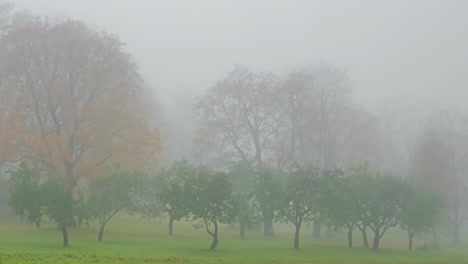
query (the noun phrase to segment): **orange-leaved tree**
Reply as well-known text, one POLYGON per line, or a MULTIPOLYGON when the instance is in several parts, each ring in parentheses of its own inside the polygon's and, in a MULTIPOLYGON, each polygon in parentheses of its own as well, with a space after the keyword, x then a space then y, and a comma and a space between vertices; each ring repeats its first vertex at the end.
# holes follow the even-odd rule
MULTIPOLYGON (((126 169, 140 169, 151 168, 156 165, 160 149, 159 132, 155 118, 159 114, 152 111, 155 102, 148 87, 144 85, 131 56, 123 51, 123 44, 116 36, 91 30, 79 21, 68 20, 58 23, 51 23, 46 19, 37 18, 33 21, 10 27, 1 39, 0 60, 0 104, 2 108, 2 140, 3 158, 11 164, 22 162, 34 170, 39 183, 52 179, 61 181, 59 185, 77 199, 82 183, 95 176, 105 174, 112 164, 118 163, 126 169)), ((67 227, 75 225, 77 221, 73 215, 68 215, 65 220, 55 219, 64 236, 64 246, 68 245, 67 227)))

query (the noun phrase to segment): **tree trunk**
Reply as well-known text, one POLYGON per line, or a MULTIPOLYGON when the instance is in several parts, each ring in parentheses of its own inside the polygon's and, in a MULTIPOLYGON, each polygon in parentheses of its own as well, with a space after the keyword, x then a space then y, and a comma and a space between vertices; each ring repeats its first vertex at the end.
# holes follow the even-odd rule
POLYGON ((264 236, 274 236, 273 225, 273 218, 267 217, 269 218, 264 218, 263 222, 264 232, 264 236))
POLYGON ((410 251, 412 251, 413 238, 414 232, 412 232, 408 231, 409 238, 409 242, 408 249, 410 251))
POLYGON ((211 245, 210 246, 209 250, 213 251, 215 250, 218 243, 219 242, 218 237, 218 227, 217 222, 213 221, 214 227, 214 231, 212 235, 213 237, 213 241, 211 245))
POLYGON ((240 234, 240 238, 244 238, 245 236, 246 225, 245 225, 244 221, 240 220, 239 219, 240 234))
POLYGON ((326 231, 326 237, 330 239, 331 238, 333 237, 333 233, 332 226, 330 225, 328 225, 326 231))
POLYGON ((454 227, 453 232, 454 230, 453 237, 453 243, 457 245, 461 244, 460 243, 460 238, 459 234, 460 230, 460 220, 459 222, 460 216, 459 207, 457 204, 459 203, 457 203, 454 205, 458 207, 454 208, 454 227))
POLYGON ((377 230, 376 229, 374 236, 373 245, 372 250, 377 251, 379 248, 380 236, 380 232, 377 230))
POLYGON ((434 227, 433 229, 434 243, 436 248, 438 249, 439 247, 439 241, 437 231, 434 227))
POLYGON ((299 239, 301 224, 301 222, 297 223, 299 224, 296 224, 295 236, 294 243, 294 249, 299 249, 299 239))
POLYGON ((360 231, 362 232, 363 246, 364 247, 369 247, 369 245, 366 231, 367 227, 367 226, 364 225, 363 228, 360 228, 359 226, 360 231))
POLYGON ((100 230, 98 236, 98 241, 102 241, 104 230, 105 226, 105 222, 103 222, 100 227, 100 230))
POLYGON ((314 223, 313 226, 313 238, 318 239, 320 238, 321 228, 321 224, 317 223, 314 223))
POLYGON ((457 245, 459 245, 461 243, 460 240, 459 232, 460 226, 458 221, 457 221, 454 226, 454 238, 453 243, 457 245))
POLYGON ((171 214, 169 220, 168 233, 169 235, 173 235, 173 225, 174 219, 172 215, 171 214))
POLYGON ((348 228, 348 248, 352 248, 353 246, 353 228, 349 227, 348 228))
POLYGON ((62 226, 61 231, 62 231, 63 239, 63 245, 64 247, 68 247, 69 246, 68 233, 67 228, 66 226, 62 226))
POLYGON ((213 235, 213 240, 211 245, 210 246, 209 250, 213 251, 215 250, 218 243, 219 242, 217 233, 216 231, 214 237, 213 235))

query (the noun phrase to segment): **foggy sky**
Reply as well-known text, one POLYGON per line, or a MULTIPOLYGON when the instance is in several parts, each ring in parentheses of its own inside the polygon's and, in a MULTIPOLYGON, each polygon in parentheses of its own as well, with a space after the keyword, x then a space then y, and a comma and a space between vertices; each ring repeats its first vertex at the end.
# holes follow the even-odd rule
POLYGON ((88 26, 117 34, 135 59, 146 82, 157 90, 168 120, 183 120, 189 118, 192 98, 211 86, 233 68, 234 64, 239 63, 257 70, 268 70, 280 75, 298 65, 305 65, 324 61, 346 69, 352 79, 357 100, 373 108, 385 103, 397 102, 408 96, 414 100, 456 105, 468 109, 465 102, 468 98, 468 1, 452 0, 428 1, 393 0, 385 1, 305 1, 256 1, 252 0, 212 1, 96 0, 9 0, 19 8, 27 8, 35 14, 52 16, 61 15, 84 21, 88 26))

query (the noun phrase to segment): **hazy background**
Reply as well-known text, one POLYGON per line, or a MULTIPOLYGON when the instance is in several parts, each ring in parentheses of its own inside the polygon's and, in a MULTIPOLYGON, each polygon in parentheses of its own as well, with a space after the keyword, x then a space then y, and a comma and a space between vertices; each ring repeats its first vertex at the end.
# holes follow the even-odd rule
POLYGON ((169 1, 133 0, 12 0, 18 9, 26 8, 35 14, 53 17, 60 15, 83 21, 91 27, 104 30, 119 36, 135 59, 146 82, 154 88, 163 106, 166 118, 173 124, 177 143, 173 147, 173 155, 179 157, 190 151, 192 126, 190 122, 192 99, 214 84, 238 63, 259 70, 271 71, 280 75, 294 67, 324 61, 346 69, 353 81, 356 99, 377 112, 389 105, 393 107, 405 101, 430 103, 453 106, 467 109, 468 83, 468 1, 452 0, 428 1, 329 1, 169 1))

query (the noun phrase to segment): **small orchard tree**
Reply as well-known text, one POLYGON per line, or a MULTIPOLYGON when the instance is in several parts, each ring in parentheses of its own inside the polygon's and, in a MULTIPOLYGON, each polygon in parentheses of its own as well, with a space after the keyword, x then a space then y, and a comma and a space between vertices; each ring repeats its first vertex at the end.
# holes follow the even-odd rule
POLYGON ((255 208, 253 196, 254 188, 254 180, 255 172, 254 167, 251 162, 245 161, 240 161, 235 163, 229 168, 228 177, 233 187, 233 194, 238 206, 237 220, 239 224, 239 233, 241 238, 245 237, 246 230, 259 224, 260 216, 255 208))
POLYGON ((232 194, 232 186, 225 173, 213 171, 207 168, 198 168, 196 174, 189 179, 190 192, 190 203, 191 213, 194 220, 201 220, 195 227, 204 227, 207 233, 212 236, 213 240, 209 248, 211 250, 215 250, 219 241, 218 233, 220 223, 229 223, 235 220, 237 208, 232 194))
POLYGON ((98 236, 98 241, 102 241, 105 226, 111 218, 124 208, 130 208, 134 207, 136 194, 141 188, 142 173, 125 171, 117 171, 106 176, 97 178, 92 181, 90 188, 90 196, 87 202, 91 218, 97 219, 100 225, 98 236))
POLYGON ((286 186, 283 192, 282 199, 283 197, 283 205, 279 211, 279 217, 282 222, 294 224, 295 228, 294 248, 299 250, 299 240, 300 230, 303 223, 311 221, 312 213, 314 208, 317 209, 320 195, 320 182, 318 169, 311 168, 297 170, 288 175, 286 186))
POLYGON ((39 175, 34 171, 26 166, 25 164, 21 164, 19 169, 11 173, 11 179, 13 183, 9 204, 12 209, 14 214, 20 216, 28 222, 37 225, 35 226, 40 226, 42 214, 42 205, 40 199, 39 200, 40 192, 39 175))
POLYGON ((327 176, 322 178, 321 191, 321 209, 332 226, 341 227, 347 227, 348 248, 353 248, 353 232, 355 228, 359 226, 360 222, 359 217, 359 208, 360 204, 356 202, 356 197, 357 193, 353 190, 351 182, 353 178, 349 177, 342 177, 344 176, 343 172, 336 171, 327 176))
POLYGON ((173 221, 180 221, 182 218, 187 217, 190 212, 188 205, 189 201, 188 193, 186 191, 187 186, 186 186, 188 178, 196 172, 197 168, 189 163, 185 160, 177 161, 169 168, 161 171, 154 179, 152 186, 156 191, 156 203, 159 203, 160 207, 158 211, 165 213, 169 216, 168 232, 169 236, 173 234, 173 221))
POLYGON ((367 234, 367 230, 368 224, 362 216, 371 205, 368 204, 372 202, 372 191, 370 193, 371 185, 374 180, 373 174, 368 168, 368 163, 365 163, 355 168, 351 169, 349 176, 345 178, 344 192, 345 198, 346 199, 344 207, 346 207, 346 212, 342 210, 342 213, 346 213, 349 218, 348 227, 348 240, 352 239, 352 234, 349 233, 349 227, 353 227, 352 222, 360 230, 362 235, 363 247, 369 247, 369 244, 367 234))
POLYGON ((255 205, 258 211, 260 212, 263 223, 264 236, 274 236, 273 223, 278 210, 283 206, 282 194, 282 188, 284 184, 284 173, 270 168, 257 168, 255 173, 254 190, 255 205))
POLYGON ((362 190, 362 192, 367 192, 368 201, 362 211, 360 217, 363 223, 367 225, 374 233, 373 245, 372 249, 378 251, 380 240, 389 228, 398 226, 401 207, 402 194, 403 186, 401 180, 392 175, 387 174, 385 175, 377 175, 369 182, 366 190, 362 190))
POLYGON ((76 195, 71 186, 65 184, 65 182, 55 178, 49 178, 44 182, 40 182, 43 178, 38 172, 31 169, 22 163, 18 170, 12 172, 11 176, 13 183, 10 202, 13 212, 29 222, 40 226, 41 221, 43 216, 46 216, 57 224, 63 235, 63 245, 68 247, 68 232, 67 227, 74 227, 82 223, 87 218, 87 214, 84 199, 76 195))
POLYGON ((413 238, 416 233, 428 231, 435 227, 442 208, 442 202, 439 197, 432 192, 414 184, 409 182, 406 186, 401 205, 400 225, 402 229, 407 231, 409 240, 408 245, 408 250, 411 251, 413 247, 413 238))

